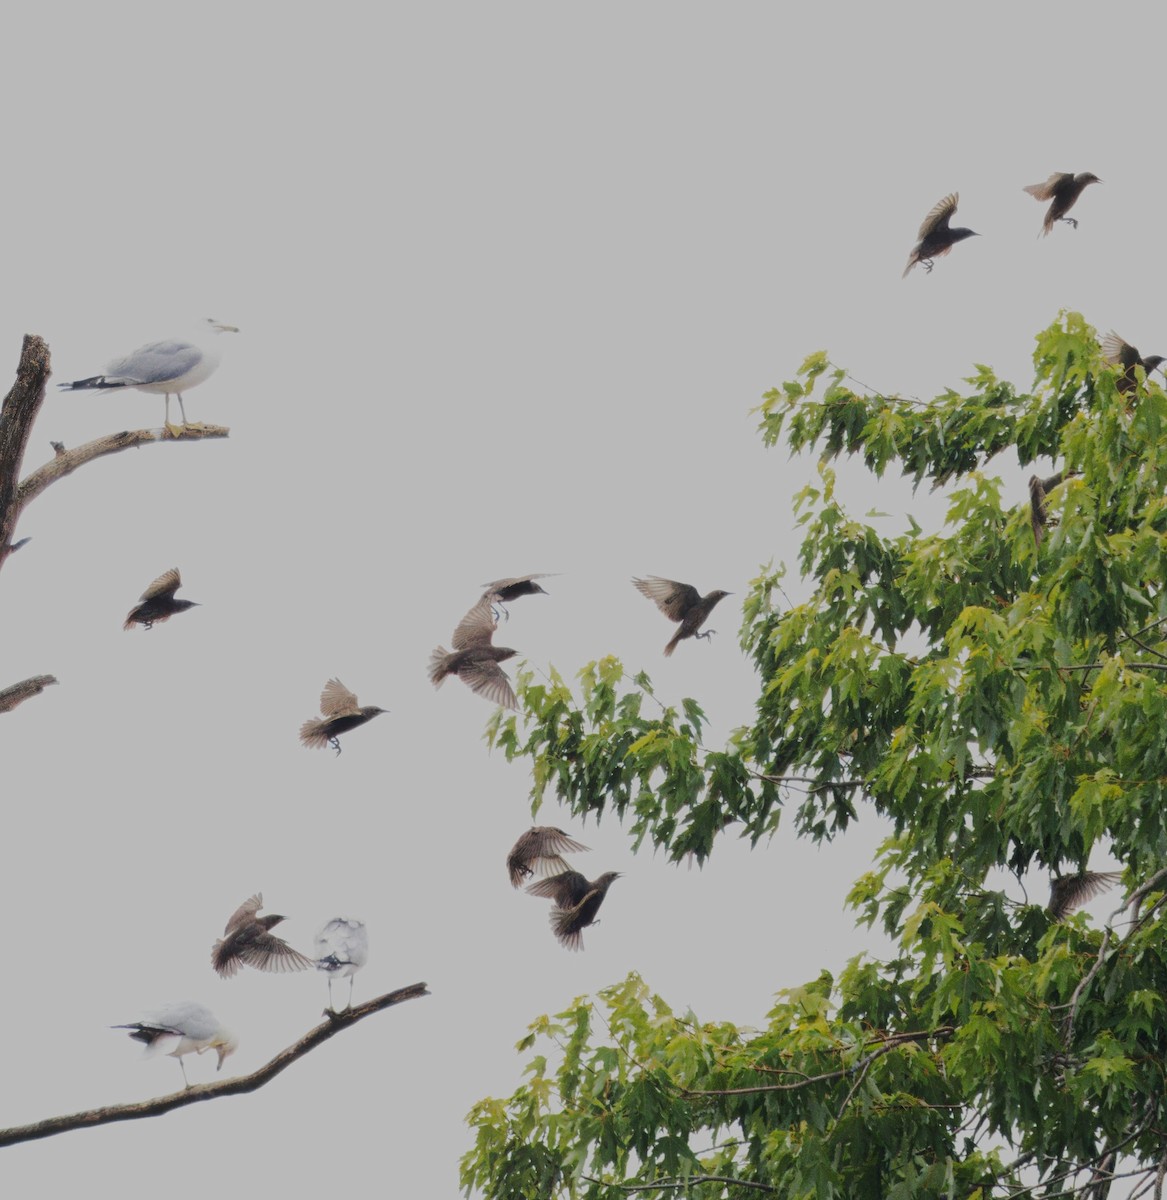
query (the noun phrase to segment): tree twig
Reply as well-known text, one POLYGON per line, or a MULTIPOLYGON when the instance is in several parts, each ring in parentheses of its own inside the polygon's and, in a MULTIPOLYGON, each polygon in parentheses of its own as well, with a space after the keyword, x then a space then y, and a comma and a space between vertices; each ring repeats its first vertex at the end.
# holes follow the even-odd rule
POLYGON ((151 444, 227 438, 230 431, 228 427, 197 424, 171 428, 166 427, 119 432, 96 439, 75 448, 56 451, 53 458, 30 474, 19 486, 16 502, 17 513, 55 481, 71 473, 80 466, 95 459, 125 450, 151 444))
POLYGON ((59 683, 53 675, 39 675, 24 680, 0 691, 0 713, 5 713, 11 711, 26 700, 41 693, 45 687, 59 683))
POLYGON ((425 983, 417 983, 391 992, 339 1013, 326 1011, 324 1021, 252 1073, 210 1084, 196 1085, 179 1092, 142 1102, 104 1107, 47 1119, 27 1125, 0 1130, 0 1147, 30 1141, 81 1128, 89 1128, 114 1122, 155 1116, 192 1104, 225 1096, 249 1093, 263 1086, 297 1060, 336 1034, 375 1013, 409 1000, 430 994, 425 983))

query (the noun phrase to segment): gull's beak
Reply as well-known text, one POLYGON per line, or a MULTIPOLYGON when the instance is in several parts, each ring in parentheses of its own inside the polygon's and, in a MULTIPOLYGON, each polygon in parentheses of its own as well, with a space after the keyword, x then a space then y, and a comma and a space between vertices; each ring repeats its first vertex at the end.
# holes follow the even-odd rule
POLYGON ((219 322, 212 318, 208 318, 208 324, 213 331, 218 332, 240 332, 239 328, 235 326, 219 322))

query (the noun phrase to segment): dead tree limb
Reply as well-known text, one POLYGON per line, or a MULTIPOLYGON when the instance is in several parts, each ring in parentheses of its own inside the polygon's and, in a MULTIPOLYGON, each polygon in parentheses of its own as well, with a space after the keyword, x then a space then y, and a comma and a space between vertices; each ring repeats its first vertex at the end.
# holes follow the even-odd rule
POLYGON ((5 713, 11 711, 26 700, 41 693, 45 687, 59 683, 53 675, 40 675, 29 678, 0 691, 0 713, 5 713))
POLYGON ((386 994, 339 1013, 325 1012, 325 1020, 253 1073, 210 1084, 192 1086, 180 1092, 137 1103, 93 1109, 65 1116, 48 1118, 32 1124, 0 1130, 0 1147, 39 1139, 74 1130, 121 1121, 157 1116, 175 1109, 224 1096, 248 1093, 256 1090, 271 1080, 295 1061, 336 1034, 372 1014, 406 1001, 429 994, 425 983, 417 983, 386 994))
POLYGON ((7 557, 21 506, 18 501, 18 478, 32 426, 43 402, 46 384, 51 372, 49 348, 42 339, 34 335, 25 335, 15 381, 0 407, 0 567, 7 557))
POLYGON ((16 499, 17 513, 55 481, 69 474, 86 463, 107 455, 153 443, 191 441, 229 437, 229 427, 198 424, 169 428, 165 427, 120 432, 102 437, 72 449, 57 448, 61 443, 54 444, 55 456, 42 466, 33 471, 19 486, 16 499))

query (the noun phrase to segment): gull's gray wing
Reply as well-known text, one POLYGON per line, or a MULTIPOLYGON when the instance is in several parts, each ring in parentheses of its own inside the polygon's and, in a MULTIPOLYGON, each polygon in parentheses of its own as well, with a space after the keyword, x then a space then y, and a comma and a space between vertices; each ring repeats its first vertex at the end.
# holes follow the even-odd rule
POLYGON ((204 357, 204 352, 198 347, 188 342, 176 340, 165 340, 144 345, 122 358, 110 362, 106 368, 105 377, 108 383, 122 382, 130 385, 157 384, 180 378, 195 368, 204 357))

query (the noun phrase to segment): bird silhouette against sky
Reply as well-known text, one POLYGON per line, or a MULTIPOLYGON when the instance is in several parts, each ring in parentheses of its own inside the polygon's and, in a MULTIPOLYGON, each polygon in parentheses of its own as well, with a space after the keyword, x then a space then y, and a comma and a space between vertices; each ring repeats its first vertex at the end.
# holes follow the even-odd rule
POLYGON ((911 252, 902 277, 906 277, 917 263, 923 264, 926 273, 931 272, 935 258, 946 255, 957 242, 973 236, 978 236, 975 231, 965 228, 951 228, 948 222, 958 207, 959 194, 954 192, 939 201, 926 216, 917 234, 918 240, 911 252))
POLYGON ((183 393, 207 379, 217 368, 221 359, 221 345, 213 335, 238 332, 238 328, 208 318, 199 325, 199 333, 190 340, 172 339, 149 343, 109 363, 102 374, 57 385, 62 390, 104 390, 132 388, 165 396, 165 427, 173 433, 179 428, 170 424, 169 405, 172 394, 177 398, 184 426, 188 425, 183 402, 183 393))
POLYGON ((179 569, 173 568, 154 580, 141 595, 139 604, 128 613, 123 626, 123 630, 129 630, 136 624, 140 624, 148 631, 156 623, 166 622, 171 616, 197 606, 198 602, 175 598, 176 590, 182 586, 179 569))
POLYGON ((1052 201, 1044 217, 1042 231, 1039 237, 1048 236, 1056 222, 1063 221, 1077 229, 1079 221, 1065 215, 1073 206, 1088 185, 1102 182, 1097 176, 1087 172, 1075 175, 1071 173, 1054 173, 1043 183, 1025 186, 1023 190, 1039 201, 1052 201))
POLYGON ((632 582, 643 595, 653 601, 664 615, 673 621, 680 623, 680 628, 664 648, 664 654, 670 657, 680 641, 687 638, 709 639, 717 631, 710 629, 702 633, 698 632, 716 605, 731 593, 721 590, 714 590, 703 596, 691 585, 657 576, 650 576, 644 579, 634 578, 632 582))
POLYGON ((597 914, 613 881, 621 876, 619 872, 606 872, 594 881, 590 881, 578 871, 568 870, 552 877, 539 880, 527 887, 528 894, 550 899, 555 903, 549 918, 554 935, 569 951, 583 950, 582 929, 597 923, 597 914))
POLYGON ((326 683, 320 697, 321 718, 309 719, 301 725, 299 735, 302 745, 308 748, 333 748, 338 756, 341 752, 339 736, 368 722, 376 716, 389 711, 374 705, 359 706, 356 695, 347 689, 336 677, 326 683))
POLYGON ((439 645, 432 653, 429 668, 429 677, 435 688, 440 687, 447 675, 456 675, 477 694, 498 705, 517 710, 517 702, 508 677, 498 664, 516 654, 514 649, 494 646, 491 641, 498 624, 492 612, 490 593, 485 595, 465 614, 452 635, 452 652, 439 645))
POLYGON ((482 585, 484 587, 483 598, 490 600, 492 607, 499 609, 509 618, 505 605, 522 596, 538 594, 547 594, 544 588, 533 581, 551 576, 544 574, 531 574, 526 576, 504 578, 482 585))
POLYGON ((509 878, 513 887, 518 888, 534 874, 546 875, 570 871, 569 864, 560 856, 566 853, 587 852, 589 848, 568 836, 563 830, 553 827, 534 826, 521 835, 515 843, 507 857, 506 864, 509 878))
POLYGON ((232 915, 226 925, 223 938, 216 941, 212 949, 212 966, 222 978, 232 978, 243 964, 264 972, 279 973, 309 969, 315 965, 314 961, 290 947, 284 940, 269 931, 287 918, 281 915, 257 916, 263 905, 262 894, 257 893, 244 902, 232 915))

